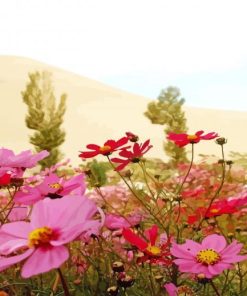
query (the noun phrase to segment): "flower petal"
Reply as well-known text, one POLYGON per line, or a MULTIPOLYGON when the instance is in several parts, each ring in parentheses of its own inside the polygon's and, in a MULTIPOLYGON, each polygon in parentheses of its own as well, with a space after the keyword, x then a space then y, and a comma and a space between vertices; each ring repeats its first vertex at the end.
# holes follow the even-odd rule
POLYGON ((225 248, 227 243, 226 242, 225 238, 223 236, 215 234, 211 234, 213 235, 208 235, 207 237, 203 239, 202 244, 203 248, 210 249, 212 249, 218 252, 220 252, 225 248))
POLYGON ((22 261, 23 260, 30 256, 34 251, 34 249, 30 249, 23 253, 23 254, 10 257, 6 258, 0 258, 0 271, 1 271, 11 266, 12 265, 22 261))
MULTIPOLYGON (((32 231, 31 224, 27 222, 21 221, 16 221, 18 222, 14 222, 5 224, 1 227, 1 231, 8 234, 12 235, 13 237, 27 239, 30 232, 32 231)), ((0 235, 1 237, 1 233, 0 231, 0 235)))
POLYGON ((24 264, 22 269, 21 274, 23 278, 28 278, 34 275, 40 274, 46 272, 47 272, 55 268, 59 268, 69 257, 69 253, 66 247, 62 246, 59 246, 55 247, 47 247, 49 248, 41 247, 37 248, 24 264))
POLYGON ((138 248, 142 251, 144 251, 147 247, 148 246, 147 242, 146 242, 132 231, 133 230, 127 229, 123 229, 122 234, 125 239, 130 243, 138 248))

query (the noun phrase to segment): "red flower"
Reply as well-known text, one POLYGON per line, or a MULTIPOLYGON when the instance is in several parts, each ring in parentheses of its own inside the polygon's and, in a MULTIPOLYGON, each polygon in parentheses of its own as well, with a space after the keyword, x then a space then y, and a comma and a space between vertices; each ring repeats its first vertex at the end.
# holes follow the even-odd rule
POLYGON ((145 233, 146 240, 137 235, 130 229, 123 229, 122 234, 125 239, 134 246, 138 248, 140 251, 144 253, 144 256, 137 262, 143 262, 148 261, 151 263, 162 263, 167 265, 172 263, 171 259, 168 258, 170 255, 169 249, 170 245, 170 241, 168 238, 165 242, 158 244, 160 245, 156 245, 156 241, 158 236, 158 229, 157 225, 153 225, 151 228, 146 230, 145 233))
POLYGON ((6 173, 0 177, 0 186, 5 186, 9 184, 10 184, 11 179, 11 175, 7 173, 6 173))
POLYGON ((128 137, 123 137, 117 141, 113 140, 109 140, 105 142, 103 146, 99 146, 95 144, 90 144, 86 146, 89 149, 93 151, 89 151, 81 152, 81 153, 79 156, 79 157, 84 158, 90 158, 99 155, 99 154, 107 156, 111 154, 113 152, 119 149, 128 148, 128 147, 119 148, 124 145, 128 142, 128 137))
POLYGON ((231 204, 226 200, 221 200, 212 204, 208 210, 207 211, 207 207, 200 207, 196 209, 195 214, 191 215, 188 216, 188 222, 189 224, 193 224, 197 221, 201 220, 203 218, 210 218, 220 216, 226 214, 232 214, 237 212, 238 210, 239 209, 235 206, 231 204))
POLYGON ((186 146, 188 144, 194 144, 200 142, 200 140, 210 140, 215 138, 219 136, 217 133, 213 132, 203 135, 204 131, 199 131, 194 134, 188 134, 184 133, 180 134, 172 133, 168 133, 167 139, 173 141, 177 146, 182 147, 186 146))
POLYGON ((154 146, 150 145, 149 146, 150 140, 146 140, 143 144, 134 143, 133 150, 133 152, 126 149, 123 149, 119 154, 119 156, 123 157, 126 159, 116 158, 112 158, 111 161, 116 163, 120 163, 121 164, 114 169, 118 171, 122 170, 126 165, 127 165, 131 162, 135 163, 140 161, 140 158, 154 146))
POLYGON ((218 216, 225 214, 231 214, 237 212, 238 210, 236 207, 229 204, 228 203, 226 200, 223 200, 212 204, 211 206, 207 212, 205 212, 205 216, 208 218, 218 216))

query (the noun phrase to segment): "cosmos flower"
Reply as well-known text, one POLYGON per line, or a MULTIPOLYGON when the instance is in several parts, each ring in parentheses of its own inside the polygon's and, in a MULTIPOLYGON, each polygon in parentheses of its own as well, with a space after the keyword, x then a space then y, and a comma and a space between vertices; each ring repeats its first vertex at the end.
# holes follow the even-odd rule
POLYGON ((32 154, 31 150, 27 150, 22 152, 19 154, 15 155, 13 151, 5 148, 1 148, 0 151, 0 176, 4 175, 6 173, 11 173, 11 177, 18 177, 18 178, 22 177, 24 172, 26 168, 31 168, 35 166, 36 166, 37 162, 43 159, 49 155, 49 152, 45 150, 35 154, 32 154))
POLYGON ((151 263, 158 263, 162 264, 167 265, 171 264, 171 260, 168 258, 170 255, 169 248, 170 244, 170 240, 168 239, 165 241, 159 243, 161 244, 156 244, 156 243, 158 236, 158 227, 157 225, 153 225, 153 226, 145 231, 145 235, 146 239, 144 239, 136 234, 130 229, 123 229, 122 234, 125 239, 131 244, 136 247, 142 252, 144 253, 144 257, 140 258, 139 262, 143 262, 148 261, 151 263))
POLYGON ((22 221, 4 224, 0 229, 0 271, 7 269, 9 267, 26 259, 21 272, 22 277, 26 278, 49 271, 60 266, 69 258, 69 252, 65 245, 70 242, 78 238, 78 236, 93 229, 96 223, 98 226, 98 221, 92 219, 97 211, 97 207, 94 203, 83 196, 67 196, 60 199, 54 200, 47 198, 36 203, 33 207, 29 223, 22 221))
POLYGON ((114 169, 118 171, 120 171, 121 170, 130 163, 130 162, 135 163, 139 162, 142 156, 150 150, 153 146, 149 144, 150 142, 150 140, 148 140, 143 143, 143 144, 134 143, 133 147, 133 151, 130 151, 126 149, 123 149, 120 153, 119 151, 119 156, 124 157, 122 158, 112 158, 111 161, 115 163, 119 163, 121 165, 119 165, 114 169))
POLYGON ((172 283, 168 283, 164 285, 164 287, 169 296, 185 296, 183 295, 190 296, 194 296, 195 294, 191 288, 185 285, 184 285, 177 287, 172 283))
POLYGON ((213 234, 204 238, 201 243, 196 242, 191 240, 186 240, 185 243, 180 245, 174 242, 170 250, 172 255, 177 258, 172 261, 179 267, 179 272, 185 272, 195 274, 204 274, 206 278, 211 278, 221 273, 225 270, 233 268, 233 264, 247 259, 247 256, 243 256, 239 255, 240 249, 241 251, 243 245, 239 243, 235 240, 227 246, 227 242, 223 236, 213 234))
POLYGON ((125 218, 122 216, 115 214, 107 214, 105 218, 105 226, 109 229, 113 230, 116 229, 120 229, 129 227, 134 226, 139 224, 142 219, 142 216, 137 214, 129 215, 125 218))
POLYGON ((204 131, 199 131, 194 134, 188 134, 184 133, 180 134, 172 133, 173 132, 168 133, 167 139, 173 141, 177 146, 182 147, 183 147, 189 144, 194 144, 199 142, 202 140, 209 140, 214 139, 219 136, 217 133, 213 132, 203 135, 204 131))
POLYGON ((121 149, 124 147, 120 147, 124 145, 129 141, 128 137, 123 137, 117 141, 113 140, 109 140, 104 143, 103 146, 101 146, 94 144, 90 144, 85 147, 89 149, 92 151, 84 151, 80 153, 79 157, 84 158, 91 158, 96 156, 100 154, 106 156, 108 156, 113 152, 119 149, 121 149))
POLYGON ((80 174, 81 175, 74 176, 68 180, 62 179, 64 178, 60 178, 55 174, 51 174, 44 177, 43 182, 35 187, 31 186, 25 186, 21 187, 21 190, 16 193, 14 199, 16 203, 27 205, 31 205, 40 200, 46 197, 49 197, 53 199, 62 197, 69 194, 77 194, 81 195, 85 193, 86 186, 84 182, 84 175, 80 174))

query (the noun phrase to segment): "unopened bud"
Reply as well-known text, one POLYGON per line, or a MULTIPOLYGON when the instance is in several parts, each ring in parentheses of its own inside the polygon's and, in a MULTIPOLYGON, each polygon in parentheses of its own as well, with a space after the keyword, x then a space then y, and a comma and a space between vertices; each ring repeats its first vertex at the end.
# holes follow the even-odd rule
POLYGON ((127 171, 122 172, 122 176, 128 178, 129 178, 134 174, 129 170, 125 170, 127 171))
POLYGON ((218 138, 215 140, 218 145, 223 145, 227 143, 227 139, 223 137, 219 137, 221 138, 218 138))
POLYGON ((231 166, 234 162, 231 160, 227 160, 226 163, 227 165, 231 166))
POLYGON ((228 239, 229 237, 231 240, 234 236, 234 233, 230 232, 227 234, 228 239))
POLYGON ((209 282, 209 279, 206 278, 205 274, 201 273, 197 275, 197 279, 198 283, 203 284, 205 284, 209 282))
POLYGON ((154 278, 157 283, 158 281, 158 283, 162 281, 164 277, 160 275, 156 275, 154 278))
POLYGON ((118 292, 118 287, 116 286, 111 286, 113 287, 109 287, 107 290, 107 293, 112 296, 117 296, 118 292))
POLYGON ((208 222, 208 224, 212 225, 210 226, 215 226, 216 225, 216 221, 213 219, 209 219, 208 222))
POLYGON ((112 270, 115 272, 123 272, 124 270, 124 264, 122 262, 118 261, 117 261, 113 263, 112 266, 112 270))
POLYGON ((130 132, 126 132, 126 136, 127 136, 130 142, 137 142, 139 139, 140 138, 136 135, 130 132))
POLYGON ((124 287, 125 288, 130 287, 134 284, 134 280, 131 276, 127 275, 123 276, 125 277, 120 277, 117 281, 117 282, 120 287, 124 287))

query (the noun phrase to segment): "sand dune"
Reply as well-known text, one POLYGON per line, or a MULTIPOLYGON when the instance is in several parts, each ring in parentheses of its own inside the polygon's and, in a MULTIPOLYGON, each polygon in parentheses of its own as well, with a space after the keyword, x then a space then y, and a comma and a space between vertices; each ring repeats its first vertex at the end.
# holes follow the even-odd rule
MULTIPOLYGON (((1 146, 13 149, 17 152, 23 149, 32 148, 28 141, 28 135, 33 132, 26 128, 24 120, 27 108, 23 102, 20 92, 25 89, 28 78, 28 72, 46 70, 53 73, 54 88, 57 96, 64 92, 68 93, 67 108, 64 125, 67 134, 66 141, 62 147, 63 152, 76 164, 80 163, 78 156, 78 151, 84 149, 87 143, 102 143, 109 138, 120 138, 127 130, 138 134, 142 140, 150 138, 154 146, 148 156, 153 157, 165 158, 162 148, 164 137, 162 126, 152 125, 143 114, 150 99, 129 93, 87 78, 26 58, 9 56, 0 56, 0 98, 1 106, 0 113, 1 135, 1 146)), ((226 148, 226 152, 232 151, 247 152, 247 140, 245 131, 247 124, 247 112, 227 111, 195 108, 186 106, 185 110, 191 133, 201 129, 208 131, 215 131, 229 139, 226 148)), ((212 142, 208 142, 196 146, 197 153, 221 155, 219 147, 212 142)))

